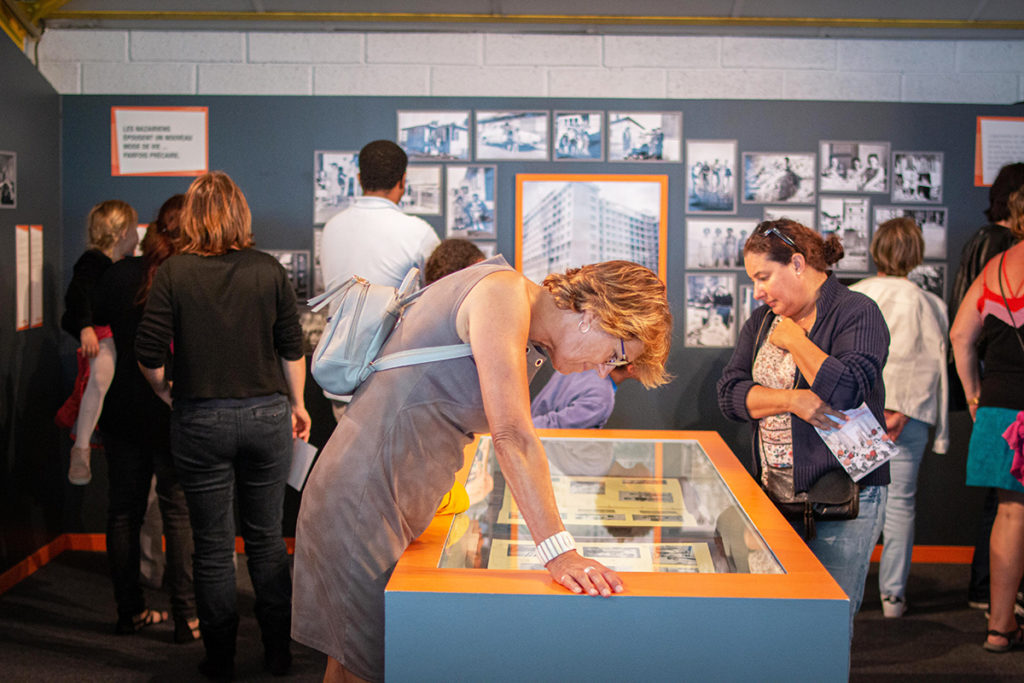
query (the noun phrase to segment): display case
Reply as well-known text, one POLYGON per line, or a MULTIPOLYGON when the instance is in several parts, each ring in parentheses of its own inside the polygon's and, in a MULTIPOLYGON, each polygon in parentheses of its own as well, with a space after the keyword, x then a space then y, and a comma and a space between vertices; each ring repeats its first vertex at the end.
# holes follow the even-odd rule
POLYGON ((388 680, 677 680, 694 678, 847 680, 849 664, 849 602, 844 594, 715 433, 590 430, 546 430, 541 432, 563 523, 575 538, 580 552, 620 572, 627 591, 608 599, 577 596, 556 585, 537 560, 534 543, 505 482, 488 436, 467 447, 466 465, 459 475, 470 495, 470 509, 456 516, 440 516, 400 559, 386 591, 386 663, 388 680))

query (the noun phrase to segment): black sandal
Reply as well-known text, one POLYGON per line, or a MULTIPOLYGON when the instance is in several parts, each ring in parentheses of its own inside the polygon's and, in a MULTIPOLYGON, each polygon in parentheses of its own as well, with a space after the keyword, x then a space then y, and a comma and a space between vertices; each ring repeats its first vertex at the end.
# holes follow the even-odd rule
POLYGON ((1005 653, 1024 646, 1024 633, 1019 625, 1016 630, 1008 632, 1001 632, 997 630, 987 630, 987 636, 994 636, 1002 638, 1008 642, 1004 645, 998 645, 990 643, 987 638, 981 646, 987 651, 997 653, 1005 653))
POLYGON ((146 609, 139 613, 126 617, 119 618, 115 628, 116 633, 122 635, 133 634, 149 626, 162 623, 168 620, 168 612, 150 609, 146 609))

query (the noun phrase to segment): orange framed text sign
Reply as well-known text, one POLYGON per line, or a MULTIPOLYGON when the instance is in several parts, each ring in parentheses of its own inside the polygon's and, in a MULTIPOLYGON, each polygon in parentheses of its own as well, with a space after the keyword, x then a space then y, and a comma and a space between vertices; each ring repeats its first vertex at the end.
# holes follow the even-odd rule
POLYGON ((208 107, 111 107, 111 176, 197 176, 208 171, 208 107))
POLYGON ((626 591, 607 599, 579 597, 558 586, 536 560, 534 545, 505 485, 487 436, 467 447, 466 465, 456 478, 465 483, 471 505, 465 513, 439 517, 400 559, 386 588, 386 666, 389 680, 441 679, 453 671, 470 680, 521 680, 550 664, 580 680, 778 679, 847 680, 849 669, 850 615, 847 597, 715 432, 604 430, 541 430, 560 514, 581 553, 614 568, 624 580, 626 591), (743 643, 743 656, 737 656, 736 643, 743 643), (776 656, 782 642, 788 656, 776 656))
POLYGON ((656 272, 662 280, 666 279, 666 245, 668 202, 668 175, 597 174, 516 174, 516 268, 531 280, 540 283, 547 274, 590 263, 621 259, 637 262, 656 272))
POLYGON ((1024 161, 1024 117, 977 116, 974 180, 975 187, 991 186, 1001 168, 1008 164, 1024 161))

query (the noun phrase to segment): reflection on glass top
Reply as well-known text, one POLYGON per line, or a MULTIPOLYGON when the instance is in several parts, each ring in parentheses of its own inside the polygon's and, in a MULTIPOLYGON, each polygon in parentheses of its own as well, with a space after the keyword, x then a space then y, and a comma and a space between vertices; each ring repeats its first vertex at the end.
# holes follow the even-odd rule
MULTIPOLYGON (((563 523, 576 540, 579 552, 618 571, 725 573, 783 573, 782 567, 736 500, 696 440, 591 439, 542 437, 549 461, 554 491, 563 523)), ((447 568, 542 569, 530 533, 503 478, 489 436, 480 439, 466 483, 471 508, 454 517, 438 567, 447 568)))

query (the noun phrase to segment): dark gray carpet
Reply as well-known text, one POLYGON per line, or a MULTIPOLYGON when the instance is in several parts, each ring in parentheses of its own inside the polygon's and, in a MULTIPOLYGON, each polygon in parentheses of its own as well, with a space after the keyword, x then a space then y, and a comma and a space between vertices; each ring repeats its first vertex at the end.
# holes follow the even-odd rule
MULTIPOLYGON (((179 683, 198 679, 195 668, 204 653, 201 644, 174 645, 171 624, 153 626, 133 636, 113 635, 115 613, 104 553, 66 552, 0 598, 0 681, 163 681, 179 683)), ((884 619, 881 612, 874 566, 867 582, 864 606, 857 619, 851 670, 851 681, 1019 681, 1024 680, 1024 650, 1002 655, 989 654, 980 647, 986 627, 982 613, 965 606, 968 567, 959 565, 914 565, 910 582, 910 609, 903 619, 884 619)), ((235 678, 242 681, 277 680, 262 669, 262 646, 252 611, 253 595, 244 566, 244 556, 239 557, 239 603, 241 620, 235 678)), ((295 660, 290 680, 321 681, 324 661, 322 654, 293 644, 295 660)), ((166 598, 157 592, 151 596, 151 607, 167 608, 166 598)), ((457 646, 457 634, 453 633, 453 646, 457 646)), ((739 655, 744 644, 737 643, 739 655)))

